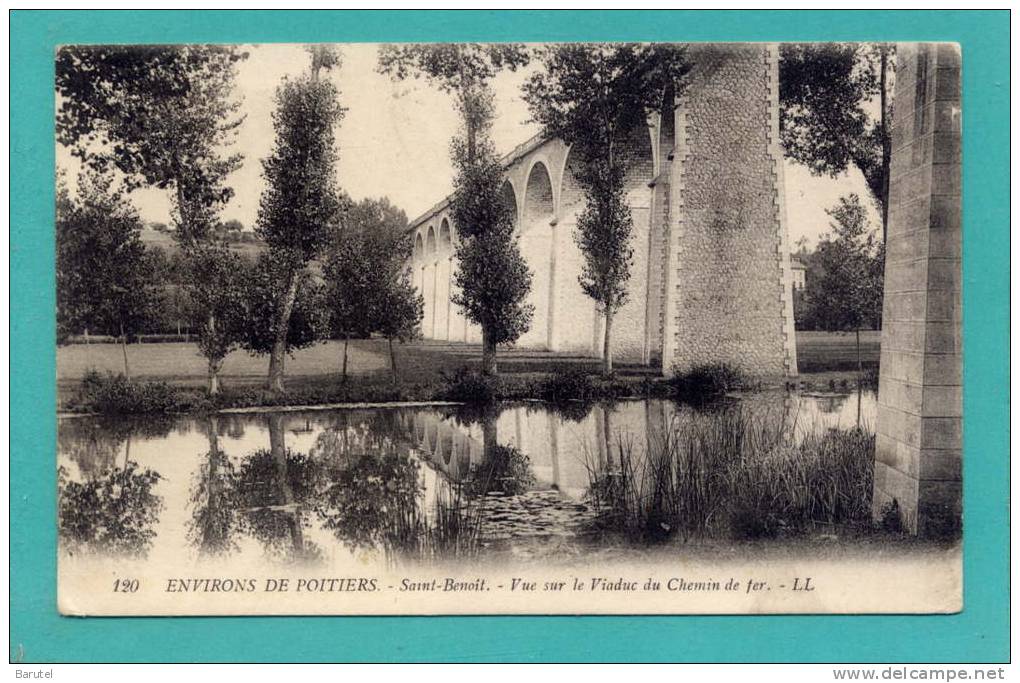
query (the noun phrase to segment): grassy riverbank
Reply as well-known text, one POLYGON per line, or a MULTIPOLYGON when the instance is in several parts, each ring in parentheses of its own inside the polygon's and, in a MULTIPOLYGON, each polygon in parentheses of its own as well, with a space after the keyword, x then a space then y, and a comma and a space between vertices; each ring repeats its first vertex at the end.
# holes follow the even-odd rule
MULTIPOLYGON (((425 401, 443 400, 470 401, 535 399, 551 400, 673 396, 678 386, 657 375, 654 369, 639 365, 619 363, 616 375, 610 380, 600 378, 598 359, 559 353, 510 350, 500 352, 500 379, 493 383, 481 383, 474 373, 480 362, 480 348, 476 345, 423 342, 397 346, 397 374, 393 379, 385 340, 356 340, 348 346, 348 377, 340 375, 342 344, 333 341, 298 351, 287 363, 287 392, 277 395, 264 390, 266 359, 236 351, 226 358, 221 375, 223 392, 214 398, 206 392, 205 364, 192 343, 131 344, 127 349, 133 382, 115 379, 123 370, 122 348, 115 344, 70 345, 58 348, 58 406, 62 412, 196 412, 230 408, 312 405, 360 402, 425 401)), ((798 387, 844 391, 857 385, 854 336, 813 333, 798 333, 798 348, 803 368, 798 387), (845 368, 852 357, 851 370, 845 368)), ((867 333, 861 340, 868 367, 877 365, 877 333, 867 333)))

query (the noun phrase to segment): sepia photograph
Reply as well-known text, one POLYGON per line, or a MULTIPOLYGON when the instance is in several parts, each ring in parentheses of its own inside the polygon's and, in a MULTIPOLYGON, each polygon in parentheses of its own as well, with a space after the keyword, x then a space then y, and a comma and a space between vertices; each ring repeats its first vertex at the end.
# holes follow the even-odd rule
POLYGON ((64 615, 763 614, 955 613, 963 609, 961 202, 962 52, 957 43, 716 42, 65 44, 55 50, 56 436, 58 607, 64 615))

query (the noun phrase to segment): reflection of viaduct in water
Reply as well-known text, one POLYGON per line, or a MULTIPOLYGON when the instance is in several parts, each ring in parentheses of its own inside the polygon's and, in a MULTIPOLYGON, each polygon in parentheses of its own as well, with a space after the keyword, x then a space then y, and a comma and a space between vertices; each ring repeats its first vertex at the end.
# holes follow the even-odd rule
MULTIPOLYGON (((498 445, 514 447, 528 457, 538 488, 555 488, 574 498, 582 497, 591 481, 589 471, 601 471, 618 467, 621 449, 630 455, 635 469, 639 471, 648 454, 665 443, 670 425, 677 413, 684 409, 670 402, 619 402, 611 406, 595 405, 583 417, 567 418, 546 409, 534 409, 524 406, 506 408, 487 423, 461 424, 456 419, 431 412, 403 413, 401 419, 405 434, 417 452, 427 457, 431 465, 455 482, 471 476, 472 469, 485 463, 491 455, 484 446, 486 429, 493 430, 498 445)), ((784 419, 792 419, 790 400, 784 402, 784 419)))

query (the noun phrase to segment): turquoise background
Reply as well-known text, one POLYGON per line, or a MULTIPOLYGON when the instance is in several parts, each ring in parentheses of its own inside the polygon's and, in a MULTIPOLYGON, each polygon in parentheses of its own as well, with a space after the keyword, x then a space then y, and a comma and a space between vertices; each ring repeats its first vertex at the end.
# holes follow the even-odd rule
POLYGON ((1009 15, 1007 11, 722 11, 679 12, 615 11, 426 12, 190 11, 13 11, 10 16, 11 48, 10 282, 11 310, 10 575, 11 579, 10 654, 26 662, 267 661, 625 661, 1008 662, 1009 366, 1009 15), (964 124, 965 546, 965 610, 956 616, 580 617, 63 618, 56 613, 54 270, 54 206, 53 59, 55 46, 63 43, 468 41, 603 40, 818 40, 955 41, 963 45, 964 124))

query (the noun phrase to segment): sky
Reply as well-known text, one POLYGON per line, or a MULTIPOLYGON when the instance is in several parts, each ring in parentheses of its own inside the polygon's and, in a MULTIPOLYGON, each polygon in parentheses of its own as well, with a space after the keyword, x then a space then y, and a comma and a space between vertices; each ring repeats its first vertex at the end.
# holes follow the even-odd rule
MULTIPOLYGON (((377 72, 377 44, 343 44, 343 67, 328 74, 341 91, 341 104, 348 109, 336 133, 340 159, 337 170, 339 183, 353 199, 387 197, 413 220, 451 192, 453 172, 448 146, 458 126, 451 97, 422 80, 395 81, 377 72)), ((242 112, 247 116, 231 149, 244 155, 244 164, 228 180, 236 194, 222 212, 223 220, 237 219, 248 229, 254 226, 262 186, 261 161, 271 153, 274 137, 271 121, 274 91, 283 77, 307 71, 310 57, 301 45, 265 44, 245 47, 250 56, 238 66, 237 91, 243 98, 242 112)), ((811 245, 829 228, 825 209, 835 205, 840 196, 854 192, 869 197, 862 177, 856 168, 836 179, 812 176, 804 167, 787 161, 785 171, 789 237, 791 246, 804 236, 811 245)), ((529 71, 513 73, 500 73, 494 81, 497 115, 492 131, 497 151, 506 153, 538 132, 538 125, 528 122, 529 114, 519 90, 529 71)), ((162 190, 144 189, 130 195, 144 221, 169 223, 170 195, 162 190)), ((66 149, 57 147, 57 164, 73 179, 78 167, 66 149)), ((874 224, 879 217, 867 201, 874 224)))

